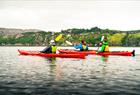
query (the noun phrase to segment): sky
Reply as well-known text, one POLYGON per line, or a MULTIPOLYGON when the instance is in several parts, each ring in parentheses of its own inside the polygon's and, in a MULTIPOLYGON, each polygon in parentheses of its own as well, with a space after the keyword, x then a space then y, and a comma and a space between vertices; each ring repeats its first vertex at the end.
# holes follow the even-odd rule
POLYGON ((65 29, 78 28, 82 28, 89 29, 96 26, 103 29, 124 30, 139 30, 140 28, 140 1, 138 0, 0 0, 0 27, 3 28, 10 28, 31 29, 39 29, 47 31, 53 31, 58 32, 65 29))

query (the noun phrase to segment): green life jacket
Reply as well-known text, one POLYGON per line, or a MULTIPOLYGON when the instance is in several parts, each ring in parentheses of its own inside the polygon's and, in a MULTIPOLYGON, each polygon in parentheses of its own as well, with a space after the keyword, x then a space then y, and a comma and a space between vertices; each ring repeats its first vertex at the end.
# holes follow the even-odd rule
POLYGON ((87 46, 86 45, 82 45, 83 50, 86 50, 87 46))
POLYGON ((106 47, 107 45, 108 47, 108 42, 103 42, 103 44, 99 49, 98 51, 100 52, 104 52, 106 47))
POLYGON ((52 51, 51 49, 52 53, 56 53, 56 51, 57 47, 55 46, 51 46, 52 51))
POLYGON ((104 52, 105 46, 107 46, 103 44, 99 49, 99 52, 104 52))

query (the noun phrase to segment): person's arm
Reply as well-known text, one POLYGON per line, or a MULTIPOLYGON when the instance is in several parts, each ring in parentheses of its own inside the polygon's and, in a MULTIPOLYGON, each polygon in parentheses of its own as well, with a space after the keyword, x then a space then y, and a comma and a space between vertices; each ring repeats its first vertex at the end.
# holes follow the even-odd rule
POLYGON ((76 45, 74 45, 74 48, 78 49, 82 49, 82 45, 80 44, 76 45))
POLYGON ((46 53, 50 52, 51 46, 49 46, 45 48, 40 52, 44 53, 46 53))

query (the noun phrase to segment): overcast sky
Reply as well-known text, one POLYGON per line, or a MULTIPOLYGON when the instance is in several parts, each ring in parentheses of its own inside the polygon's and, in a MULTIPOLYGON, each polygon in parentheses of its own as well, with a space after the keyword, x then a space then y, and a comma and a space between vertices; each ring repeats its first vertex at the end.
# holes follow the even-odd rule
POLYGON ((108 29, 123 30, 136 30, 140 29, 140 1, 136 0, 119 0, 121 1, 115 0, 76 0, 78 1, 72 0, 50 0, 52 1, 47 0, 47 1, 43 0, 39 1, 35 0, 27 0, 29 1, 21 0, 0 0, 0 27, 8 28, 12 28, 33 29, 39 29, 47 31, 61 31, 62 29, 75 28, 89 28, 97 26, 98 27, 103 29, 110 28, 108 29))

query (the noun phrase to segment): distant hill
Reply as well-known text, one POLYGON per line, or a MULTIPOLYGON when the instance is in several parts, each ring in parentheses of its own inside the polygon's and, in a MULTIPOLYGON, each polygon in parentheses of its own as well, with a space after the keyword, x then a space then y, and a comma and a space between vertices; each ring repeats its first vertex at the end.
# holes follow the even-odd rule
POLYGON ((43 30, 35 29, 23 29, 9 28, 0 28, 0 35, 14 35, 22 33, 31 32, 38 32, 43 30))

